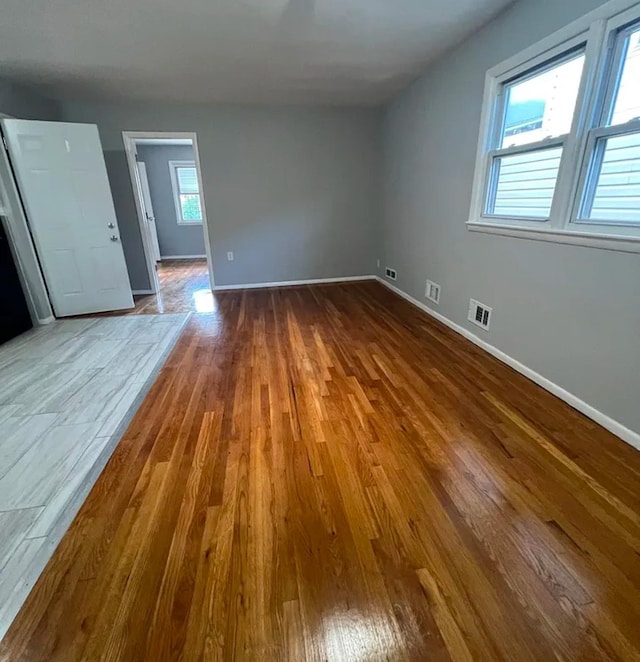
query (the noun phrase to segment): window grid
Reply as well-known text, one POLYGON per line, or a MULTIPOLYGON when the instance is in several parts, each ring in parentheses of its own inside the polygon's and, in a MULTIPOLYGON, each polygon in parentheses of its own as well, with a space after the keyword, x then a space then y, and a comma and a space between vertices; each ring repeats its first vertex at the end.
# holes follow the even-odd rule
POLYGON ((640 224, 640 99, 636 99, 638 84, 634 74, 640 75, 640 22, 614 31, 610 36, 611 45, 606 80, 603 86, 606 90, 597 106, 597 121, 587 134, 587 157, 583 165, 584 174, 579 192, 578 210, 574 217, 575 223, 584 224, 630 227, 640 224), (618 110, 621 92, 626 92, 632 106, 618 110), (628 67, 631 62, 631 75, 628 67))
MULTIPOLYGON (((640 115, 640 100, 637 96, 636 71, 640 72, 640 3, 623 0, 612 0, 588 16, 549 38, 488 73, 470 219, 470 228, 519 236, 526 236, 531 232, 547 233, 541 239, 598 246, 640 253, 640 202, 640 118, 636 117, 636 103, 640 115), (585 59, 570 132, 529 143, 524 135, 509 144, 507 139, 522 129, 518 125, 514 131, 505 126, 508 100, 513 87, 581 55, 585 59), (561 151, 557 170, 545 172, 539 186, 523 177, 523 200, 532 202, 531 209, 507 202, 518 198, 505 173, 518 170, 529 153, 533 165, 540 159, 542 149, 558 158, 561 151), (619 93, 624 56, 631 52, 634 59, 626 78, 632 81, 619 93), (625 123, 608 125, 617 114, 625 123), (620 98, 619 109, 613 109, 620 98), (520 155, 521 159, 506 158, 520 155), (556 185, 552 192, 554 176, 556 185)), ((540 123, 525 125, 523 130, 539 136, 540 123)))
POLYGON ((585 59, 585 45, 580 45, 514 78, 501 84, 498 100, 498 110, 493 142, 498 147, 490 152, 491 169, 483 212, 487 217, 506 218, 542 222, 549 221, 555 195, 563 155, 575 118, 585 59), (536 87, 536 81, 540 98, 533 112, 538 122, 529 122, 529 131, 523 131, 517 139, 521 144, 506 144, 509 126, 507 117, 520 106, 531 105, 531 100, 519 103, 511 98, 515 90, 530 86, 536 87), (502 166, 507 161, 520 168, 522 191, 520 203, 510 208, 505 205, 496 205, 500 196, 502 166), (548 204, 536 205, 531 196, 535 191, 547 198, 548 204), (546 89, 542 92, 544 84, 539 81, 546 81, 546 89), (540 161, 544 161, 547 167, 541 167, 540 161), (574 87, 567 94, 566 87, 574 87), (537 139, 526 142, 531 136, 537 139), (526 200, 532 201, 528 206, 526 200))

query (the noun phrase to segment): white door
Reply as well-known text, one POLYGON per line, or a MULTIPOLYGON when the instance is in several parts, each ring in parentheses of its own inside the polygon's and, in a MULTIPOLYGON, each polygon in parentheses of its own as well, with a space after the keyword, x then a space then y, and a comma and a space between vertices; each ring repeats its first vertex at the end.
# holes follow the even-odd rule
POLYGON ((57 317, 130 308, 134 305, 102 149, 97 129, 95 125, 3 119, 2 124, 9 152, 54 310, 57 317))
POLYGON ((160 261, 161 257, 157 231, 151 197, 146 167, 145 163, 139 161, 136 163, 140 181, 142 210, 146 220, 146 226, 149 234, 152 252, 152 256, 155 262, 160 261))

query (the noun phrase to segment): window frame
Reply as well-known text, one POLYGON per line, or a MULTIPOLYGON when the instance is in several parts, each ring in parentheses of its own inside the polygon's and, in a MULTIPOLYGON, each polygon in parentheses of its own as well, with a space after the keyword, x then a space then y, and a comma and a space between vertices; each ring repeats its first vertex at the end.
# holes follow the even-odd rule
POLYGON ((200 180, 198 176, 197 166, 195 161, 187 160, 170 160, 169 167, 171 179, 173 196, 176 214, 176 220, 178 225, 192 226, 203 225, 204 213, 202 205, 202 193, 200 189, 200 180), (182 209, 180 198, 181 195, 197 195, 200 200, 201 216, 203 217, 199 220, 194 220, 184 219, 182 209), (196 171, 196 178, 198 182, 198 193, 182 193, 180 189, 179 180, 177 173, 178 168, 194 168, 196 171))
POLYGON ((592 111, 593 121, 585 136, 586 149, 581 162, 578 184, 573 201, 571 223, 576 225, 627 228, 627 233, 640 235, 640 222, 618 221, 614 219, 592 219, 582 217, 589 199, 594 197, 597 186, 596 168, 597 146, 600 141, 633 133, 640 133, 640 118, 616 125, 609 125, 610 116, 613 112, 615 98, 621 79, 621 68, 624 42, 632 32, 640 31, 640 6, 632 10, 623 13, 608 21, 605 29, 606 35, 605 39, 604 70, 602 74, 600 90, 592 100, 592 111))
MULTIPOLYGON (((636 0, 612 0, 573 23, 488 71, 486 77, 470 213, 467 223, 468 230, 561 243, 576 244, 630 252, 640 252, 640 225, 633 222, 607 221, 580 218, 584 205, 586 187, 589 182, 597 142, 607 132, 617 136, 626 125, 617 125, 614 132, 602 126, 605 112, 610 107, 616 79, 611 77, 620 53, 621 30, 640 21, 640 2, 636 0), (580 50, 584 51, 585 61, 571 129, 569 134, 511 148, 499 149, 505 115, 506 86, 529 73, 534 74, 574 56, 580 50), (556 146, 564 146, 549 218, 491 215, 487 213, 494 159, 501 156, 537 151, 556 146)), ((640 130, 640 120, 634 120, 632 129, 640 130)))
MULTIPOLYGON (((564 155, 576 118, 575 112, 571 128, 568 133, 521 145, 506 148, 494 147, 487 153, 487 174, 482 204, 481 218, 486 219, 500 219, 524 221, 538 225, 550 221, 550 218, 530 216, 491 214, 487 213, 491 193, 497 192, 497 180, 495 188, 491 184, 491 180, 495 178, 495 161, 502 158, 547 150, 561 147, 564 155)), ((542 73, 564 62, 568 62, 579 54, 586 52, 586 44, 578 43, 572 48, 563 50, 558 54, 554 54, 549 60, 545 60, 531 67, 519 67, 522 71, 514 72, 514 76, 502 77, 499 82, 494 119, 494 128, 491 132, 491 146, 499 145, 503 137, 507 111, 507 87, 517 81, 526 81, 528 73, 531 77, 542 73)), ((559 170, 552 203, 552 208, 558 189, 558 182, 561 174, 559 170)))

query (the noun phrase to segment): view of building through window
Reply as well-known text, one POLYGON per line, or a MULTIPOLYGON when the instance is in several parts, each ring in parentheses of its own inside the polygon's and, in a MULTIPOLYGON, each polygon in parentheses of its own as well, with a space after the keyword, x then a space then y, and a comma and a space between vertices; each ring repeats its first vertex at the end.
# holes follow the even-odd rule
POLYGON ((583 53, 574 57, 533 76, 517 82, 506 87, 506 112, 502 144, 502 148, 523 145, 566 134, 570 131, 580 85, 585 58, 583 53))
MULTIPOLYGON (((588 191, 583 206, 583 216, 590 220, 597 220, 636 223, 640 222, 640 132, 623 133, 625 127, 621 127, 619 135, 612 135, 598 140, 596 148, 596 173, 594 178, 595 186, 588 191)), ((640 28, 631 33, 625 41, 617 89, 610 106, 606 111, 605 125, 615 128, 640 118, 640 28)))
POLYGON ((629 36, 626 46, 626 53, 618 90, 614 105, 612 110, 611 125, 616 125, 640 118, 640 28, 629 36))

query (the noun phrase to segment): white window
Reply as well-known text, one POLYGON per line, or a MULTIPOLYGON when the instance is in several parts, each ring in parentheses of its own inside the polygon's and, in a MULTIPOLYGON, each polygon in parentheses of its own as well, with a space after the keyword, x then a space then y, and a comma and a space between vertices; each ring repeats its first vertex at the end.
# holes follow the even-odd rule
POLYGON ((173 189, 177 220, 178 224, 192 225, 193 224, 202 224, 203 219, 201 197, 196 167, 194 161, 170 161, 169 164, 173 189))
POLYGON ((474 230, 640 252, 640 1, 613 0, 572 25, 488 72, 469 227, 474 230))

